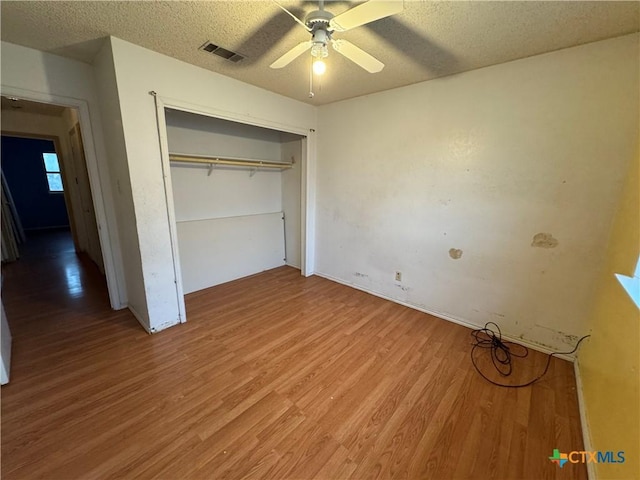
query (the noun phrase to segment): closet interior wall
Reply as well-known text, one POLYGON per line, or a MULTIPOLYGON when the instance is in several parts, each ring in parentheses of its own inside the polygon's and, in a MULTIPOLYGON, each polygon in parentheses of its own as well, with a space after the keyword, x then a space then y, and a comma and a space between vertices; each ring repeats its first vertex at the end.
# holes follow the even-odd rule
POLYGON ((300 209, 302 136, 172 109, 165 109, 169 153, 174 154, 212 157, 250 159, 294 164, 292 168, 284 169, 215 166, 211 169, 205 164, 171 162, 171 178, 183 288, 185 294, 287 264, 300 269, 301 235, 300 209))

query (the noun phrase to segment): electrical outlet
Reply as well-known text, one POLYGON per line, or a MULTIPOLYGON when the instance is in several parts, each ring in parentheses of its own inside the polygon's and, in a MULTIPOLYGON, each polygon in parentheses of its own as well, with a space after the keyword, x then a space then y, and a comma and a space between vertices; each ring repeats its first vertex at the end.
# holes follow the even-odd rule
POLYGON ((400 271, 396 271, 395 274, 395 281, 396 281, 400 282, 402 279, 402 273, 400 271))

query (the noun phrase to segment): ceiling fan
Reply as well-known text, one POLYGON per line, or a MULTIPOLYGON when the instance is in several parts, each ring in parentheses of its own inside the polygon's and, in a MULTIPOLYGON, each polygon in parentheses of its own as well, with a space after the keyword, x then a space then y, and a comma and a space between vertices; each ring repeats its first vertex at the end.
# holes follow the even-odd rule
POLYGON ((318 9, 308 14, 303 22, 277 2, 275 3, 311 34, 312 39, 298 44, 270 65, 275 70, 286 66, 306 51, 311 50, 312 57, 316 59, 313 64, 313 71, 317 74, 323 74, 326 68, 323 61, 328 55, 328 43, 332 45, 333 49, 370 73, 378 73, 384 68, 384 64, 374 57, 345 39, 332 39, 334 32, 344 32, 352 29, 401 12, 403 8, 403 1, 392 1, 370 0, 336 16, 324 9, 324 1, 320 0, 318 9))

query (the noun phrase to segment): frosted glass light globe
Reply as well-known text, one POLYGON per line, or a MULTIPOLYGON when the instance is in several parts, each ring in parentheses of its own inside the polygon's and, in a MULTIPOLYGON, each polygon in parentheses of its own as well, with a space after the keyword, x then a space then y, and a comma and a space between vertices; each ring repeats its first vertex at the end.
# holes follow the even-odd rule
POLYGON ((313 72, 317 75, 321 75, 325 73, 326 69, 326 64, 321 60, 316 60, 313 64, 313 72))

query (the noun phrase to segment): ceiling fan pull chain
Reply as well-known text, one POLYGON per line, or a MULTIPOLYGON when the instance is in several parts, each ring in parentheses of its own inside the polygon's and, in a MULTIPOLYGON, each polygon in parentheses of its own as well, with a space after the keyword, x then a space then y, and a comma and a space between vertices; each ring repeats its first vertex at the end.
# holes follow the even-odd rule
POLYGON ((315 95, 313 91, 313 57, 311 57, 311 59, 309 71, 310 72, 309 79, 309 98, 313 98, 315 95))

